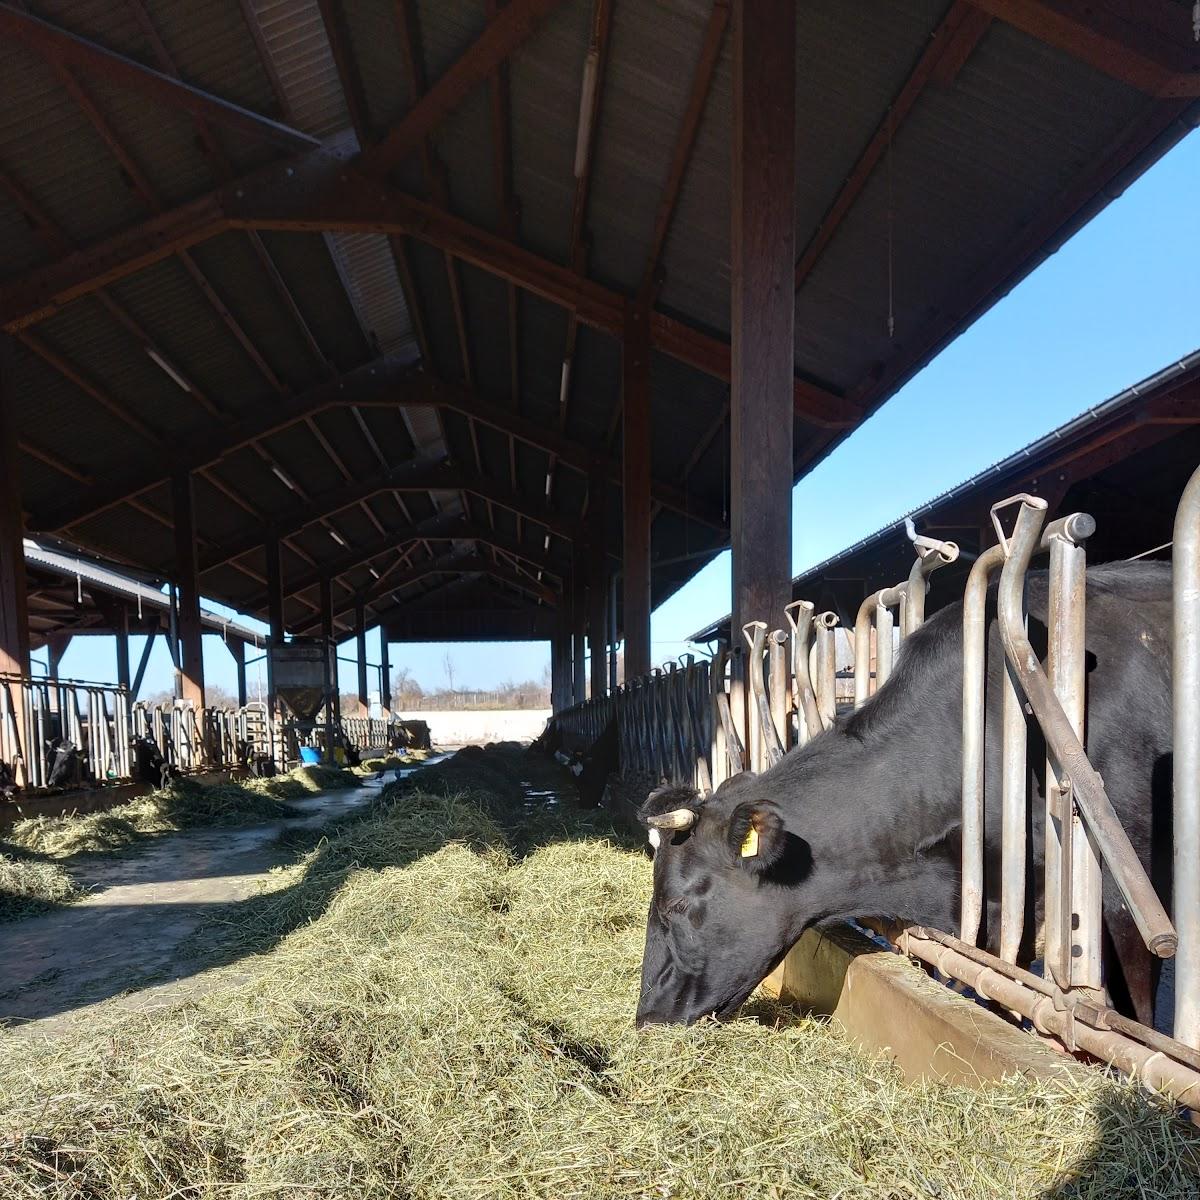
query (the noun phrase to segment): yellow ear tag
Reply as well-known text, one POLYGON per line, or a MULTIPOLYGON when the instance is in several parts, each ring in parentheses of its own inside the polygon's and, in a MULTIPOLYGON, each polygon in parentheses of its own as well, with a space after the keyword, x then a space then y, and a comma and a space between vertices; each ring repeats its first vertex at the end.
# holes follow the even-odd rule
POLYGON ((759 831, 752 825, 748 830, 740 850, 741 857, 745 858, 758 856, 759 850, 759 831))

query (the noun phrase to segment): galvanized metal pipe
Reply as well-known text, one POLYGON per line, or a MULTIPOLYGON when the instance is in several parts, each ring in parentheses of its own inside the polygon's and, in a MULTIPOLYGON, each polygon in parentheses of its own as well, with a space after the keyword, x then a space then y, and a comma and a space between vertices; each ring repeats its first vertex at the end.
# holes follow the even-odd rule
POLYGON ((875 610, 876 655, 875 688, 877 694, 884 685, 892 672, 894 656, 894 636, 895 623, 890 608, 880 602, 875 610))
POLYGON ((753 706, 752 712, 757 716, 758 745, 762 762, 756 763, 756 769, 774 765, 782 759, 784 751, 776 732, 764 679, 764 654, 767 631, 766 622, 752 621, 743 627, 743 633, 749 646, 747 673, 753 706))
MULTIPOLYGON (((976 945, 981 927, 984 890, 984 817, 986 676, 986 601, 990 574, 1004 562, 1004 549, 997 545, 986 550, 974 563, 968 576, 963 604, 963 663, 961 888, 960 911, 960 936, 966 942, 976 945)), ((1022 849, 1024 844, 1024 831, 1022 827, 1022 849)))
MULTIPOLYGON (((865 704, 870 694, 870 638, 873 620, 878 631, 879 612, 899 603, 902 592, 899 586, 879 590, 869 596, 862 602, 856 617, 854 636, 854 705, 856 709, 865 704)), ((881 686, 884 680, 880 678, 883 649, 877 631, 876 659, 876 691, 881 686)), ((887 640, 888 650, 888 667, 890 671, 891 638, 890 632, 887 640)), ((891 625, 891 614, 887 611, 886 622, 891 625)))
POLYGON ((959 556, 959 547, 954 541, 943 541, 931 544, 922 543, 916 546, 917 555, 909 574, 905 601, 902 607, 902 637, 907 637, 924 623, 929 576, 936 570, 957 560, 959 556))
POLYGON ((811 602, 802 600, 786 605, 785 614, 791 628, 791 661, 793 702, 797 715, 797 745, 802 746, 822 729, 822 723, 810 671, 810 656, 814 630, 814 606, 811 602))
POLYGON ((1173 605, 1173 771, 1174 793, 1173 833, 1174 915, 1181 945, 1175 967, 1174 1037, 1190 1046, 1200 1048, 1200 469, 1191 476, 1178 505, 1174 526, 1173 605))
POLYGON ((1175 1061, 1113 1029, 1098 1029, 1077 1018, 1069 1007, 1056 1008, 1055 999, 1012 978, 914 930, 906 930, 898 940, 902 951, 935 967, 939 971, 970 986, 979 995, 1029 1019, 1037 1030, 1082 1050, 1140 1080, 1145 1085, 1189 1107, 1200 1108, 1200 1071, 1175 1061))
POLYGON ((792 709, 787 648, 788 636, 780 629, 772 630, 768 637, 769 695, 771 714, 777 738, 784 751, 790 748, 791 738, 791 725, 790 714, 792 709))
MULTIPOLYGON (((1046 832, 1045 836, 1046 930, 1045 961, 1060 988, 1085 987, 1101 994, 1103 986, 1101 954, 1103 931, 1102 879, 1100 853, 1079 815, 1059 777, 1054 754, 1046 762, 1046 832), (1070 857, 1070 872, 1058 874, 1063 855, 1070 857)), ((1082 545, 1064 532, 1050 539, 1047 676, 1078 739, 1083 742, 1085 726, 1086 678, 1085 613, 1086 555, 1082 545)))
POLYGON ((712 711, 712 740, 711 763, 712 784, 715 789, 730 776, 726 737, 726 720, 722 710, 722 700, 727 705, 725 687, 726 667, 728 652, 724 644, 718 644, 710 666, 709 683, 710 696, 709 700, 712 711))
POLYGON ((836 720, 836 652, 835 631, 839 619, 835 613, 826 611, 813 618, 814 643, 810 664, 810 671, 814 681, 814 688, 821 728, 830 729, 836 720))
POLYGON ((1020 497, 1020 508, 999 585, 999 626, 1006 654, 1059 765, 1059 776, 1069 779, 1078 806, 1128 906, 1147 947, 1159 957, 1171 957, 1177 948, 1177 935, 1109 801, 1102 784, 1045 675, 1024 630, 1022 600, 1025 576, 1045 517, 1046 502, 1036 497, 1020 497))

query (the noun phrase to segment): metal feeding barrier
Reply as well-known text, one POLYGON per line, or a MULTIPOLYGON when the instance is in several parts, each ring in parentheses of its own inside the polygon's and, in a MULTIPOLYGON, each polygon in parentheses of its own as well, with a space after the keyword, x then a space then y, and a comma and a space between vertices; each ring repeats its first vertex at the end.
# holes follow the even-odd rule
MULTIPOLYGON (((1091 516, 1077 512, 1047 523, 1046 501, 1023 493, 995 505, 991 514, 999 541, 972 563, 963 600, 962 862, 960 934, 912 926, 893 937, 900 948, 1072 1049, 1081 1049, 1200 1109, 1200 468, 1179 503, 1175 521, 1173 590, 1174 836, 1173 924, 1085 751, 1086 663, 1086 541, 1096 529, 1091 516), (1103 880, 1114 884, 1149 954, 1175 960, 1173 1038, 1150 1029, 1109 1008, 1103 969, 1103 880), (1044 769, 1044 975, 1017 962, 1028 919, 1026 889, 1030 862, 1029 784, 1044 769), (987 795, 986 744, 989 595, 993 583, 1000 672, 999 797, 987 795), (999 924, 996 954, 977 946, 984 922, 984 813, 998 801, 1000 820, 999 924), (1024 597, 1030 563, 1039 554, 1048 557, 1045 663, 1030 643, 1024 597), (1035 721, 1045 743, 1045 762, 1030 763, 1028 725, 1035 721), (1006 534, 1000 516, 1015 508, 1012 532, 1006 534)), ((556 716, 558 727, 592 743, 617 721, 621 768, 713 789, 740 770, 764 770, 832 724, 836 716, 834 644, 835 615, 798 600, 786 609, 787 631, 756 621, 744 626, 745 647, 719 646, 711 661, 669 666, 556 716)), ((956 544, 915 536, 916 559, 906 580, 871 593, 858 610, 854 633, 854 708, 886 684, 905 640, 923 624, 930 575, 960 556, 956 544)))

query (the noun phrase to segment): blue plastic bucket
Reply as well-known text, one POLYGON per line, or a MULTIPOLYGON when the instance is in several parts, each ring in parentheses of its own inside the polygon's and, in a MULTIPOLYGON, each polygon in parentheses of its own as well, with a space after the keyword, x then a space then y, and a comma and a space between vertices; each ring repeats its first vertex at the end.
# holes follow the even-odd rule
POLYGON ((320 761, 320 751, 312 747, 300 747, 300 759, 303 764, 310 765, 317 765, 320 761))

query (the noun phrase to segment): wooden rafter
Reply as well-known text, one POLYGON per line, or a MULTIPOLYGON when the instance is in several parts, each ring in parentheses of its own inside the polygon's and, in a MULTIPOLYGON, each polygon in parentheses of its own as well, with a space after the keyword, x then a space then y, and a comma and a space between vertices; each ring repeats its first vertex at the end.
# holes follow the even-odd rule
POLYGON ((448 112, 454 110, 474 88, 485 80, 496 65, 508 58, 515 49, 530 36, 538 22, 560 5, 563 0, 511 0, 486 27, 483 32, 379 143, 363 154, 362 168, 372 174, 385 175, 407 156, 415 152, 448 112))
POLYGON ((1151 96, 1168 99, 1200 96, 1200 50, 1193 36, 1190 6, 1167 0, 1017 0, 969 0, 975 7, 1066 53, 1101 72, 1151 96))
POLYGON ((973 6, 968 0, 956 0, 932 35, 912 71, 890 105, 885 115, 798 259, 795 268, 795 286, 798 290, 807 279, 866 186, 876 167, 883 159, 898 130, 932 80, 946 87, 962 67, 991 24, 991 17, 973 6))
POLYGON ((171 77, 36 17, 8 3, 0 3, 0 33, 31 48, 51 62, 69 65, 121 86, 136 90, 162 103, 293 151, 310 148, 318 144, 317 140, 285 125, 171 77))
MULTIPOLYGON (((55 312, 63 304, 171 254, 179 246, 189 246, 232 227, 302 231, 333 230, 412 235, 561 306, 576 311, 581 321, 619 338, 628 297, 417 198, 378 183, 355 179, 336 154, 323 152, 238 179, 226 187, 33 273, 0 300, 0 325, 13 332, 55 312)), ((651 314, 651 341, 656 349, 718 378, 730 378, 729 343, 657 311, 651 314)), ((834 428, 852 428, 862 413, 852 401, 812 381, 797 378, 794 391, 797 416, 811 423, 834 428)))

